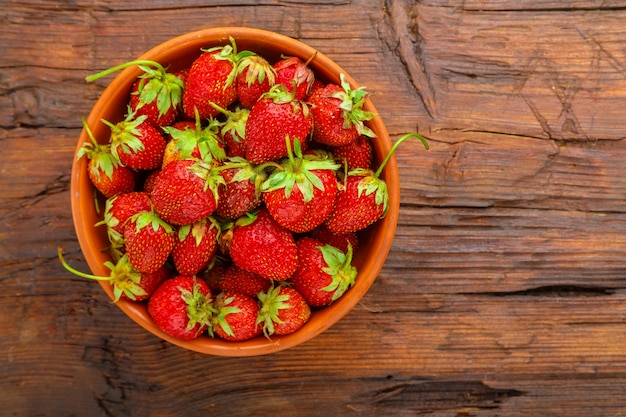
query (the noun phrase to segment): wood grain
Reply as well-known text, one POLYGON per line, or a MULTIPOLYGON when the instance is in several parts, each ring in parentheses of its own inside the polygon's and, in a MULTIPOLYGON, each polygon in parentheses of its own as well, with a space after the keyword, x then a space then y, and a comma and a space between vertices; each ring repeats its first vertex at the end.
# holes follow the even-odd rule
POLYGON ((625 416, 626 246, 624 104, 626 93, 626 2, 593 0, 551 1, 406 0, 234 1, 51 1, 4 2, 0 15, 0 286, 0 408, 6 416, 151 416, 242 415, 314 416, 327 415, 463 417, 528 416, 625 416), (228 25, 260 27, 293 36, 323 51, 366 87, 394 139, 414 130, 428 137, 432 149, 424 151, 419 143, 405 142, 397 154, 402 180, 401 213, 394 245, 381 274, 361 303, 345 318, 323 334, 305 344, 274 355, 251 358, 219 358, 188 352, 148 335, 110 302, 97 284, 70 275, 59 265, 55 252, 61 244, 71 265, 86 270, 71 222, 69 187, 71 163, 81 123, 110 79, 87 85, 84 76, 136 57, 161 42, 190 30, 228 25))

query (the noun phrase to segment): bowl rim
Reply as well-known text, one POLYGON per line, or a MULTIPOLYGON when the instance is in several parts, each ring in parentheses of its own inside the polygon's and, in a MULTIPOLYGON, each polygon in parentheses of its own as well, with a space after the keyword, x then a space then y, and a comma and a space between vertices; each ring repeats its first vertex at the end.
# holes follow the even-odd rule
MULTIPOLYGON (((242 342, 231 342, 209 337, 187 341, 174 338, 157 328, 145 311, 145 305, 123 300, 115 304, 130 318, 150 333, 177 346, 196 352, 221 356, 254 356, 278 352, 303 343, 322 333, 340 320, 361 300, 381 271, 393 243, 398 220, 400 200, 400 185, 396 158, 392 155, 380 176, 387 184, 389 195, 389 209, 386 216, 375 224, 376 229, 383 232, 370 252, 378 256, 362 259, 370 274, 366 277, 361 276, 360 271, 355 284, 345 295, 331 305, 313 312, 318 319, 309 322, 294 334, 284 336, 260 337, 242 342), (306 332, 299 333, 306 328, 306 332)), ((288 46, 289 55, 295 55, 305 59, 314 55, 309 65, 317 74, 322 71, 326 82, 339 82, 338 74, 343 73, 353 88, 359 87, 354 79, 337 64, 325 55, 307 44, 286 35, 258 28, 225 26, 198 30, 177 36, 157 45, 139 56, 137 60, 156 60, 172 51, 195 49, 200 53, 200 49, 228 43, 231 36, 238 45, 248 42, 262 44, 264 49, 279 44, 288 46)), ((92 273, 96 275, 109 275, 102 262, 109 257, 98 246, 98 233, 87 233, 87 228, 94 226, 94 200, 81 195, 81 185, 88 181, 86 158, 77 159, 76 154, 84 142, 89 140, 86 131, 83 127, 73 157, 70 191, 72 218, 81 250, 92 273)), ((117 74, 99 96, 86 119, 96 138, 102 137, 102 123, 98 123, 101 114, 107 109, 110 96, 119 95, 129 91, 131 83, 142 71, 136 67, 128 67, 117 74)), ((363 108, 377 115, 366 124, 379 136, 373 142, 374 150, 384 156, 391 147, 391 141, 385 126, 368 95, 363 108)), ((113 299, 112 287, 109 283, 100 281, 101 288, 113 299)))

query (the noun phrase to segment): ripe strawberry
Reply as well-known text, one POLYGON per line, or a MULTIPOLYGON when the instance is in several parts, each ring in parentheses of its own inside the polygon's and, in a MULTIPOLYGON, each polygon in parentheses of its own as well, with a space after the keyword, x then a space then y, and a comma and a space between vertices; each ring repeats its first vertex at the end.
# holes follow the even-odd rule
POLYGON ((349 245, 352 246, 353 252, 356 252, 358 245, 358 237, 356 233, 335 234, 329 231, 326 224, 322 224, 312 232, 311 237, 325 244, 328 244, 337 248, 346 253, 349 245))
POLYGON ((388 208, 388 194, 386 182, 379 177, 384 167, 399 144, 410 137, 416 137, 421 140, 427 150, 428 145, 425 139, 417 134, 409 134, 402 137, 394 144, 376 172, 369 169, 358 168, 347 173, 343 186, 339 189, 334 208, 325 223, 328 229, 332 232, 338 234, 356 232, 370 225, 386 215, 388 208))
POLYGON ((276 72, 276 82, 284 85, 288 91, 294 93, 295 100, 301 100, 305 98, 309 95, 315 79, 315 75, 312 69, 308 67, 309 62, 316 56, 314 55, 304 62, 298 57, 287 57, 280 60, 273 65, 276 72), (294 83, 295 85, 295 94, 294 91, 294 83))
POLYGON ((174 231, 172 227, 164 221, 155 213, 151 211, 143 211, 132 216, 124 232, 124 239, 129 260, 133 267, 142 272, 154 272, 164 265, 170 254, 174 245, 174 231))
POLYGON ((299 292, 310 306, 315 307, 328 305, 343 295, 349 288, 353 286, 358 272, 355 267, 351 265, 352 257, 352 247, 345 253, 332 246, 324 244, 316 239, 305 237, 297 241, 299 265, 290 281, 292 287, 299 292))
POLYGON ((180 226, 177 233, 172 253, 172 258, 176 269, 180 274, 190 276, 194 275, 207 266, 215 254, 217 249, 217 241, 219 226, 212 217, 206 217, 192 224, 180 226))
POLYGON ((340 166, 321 151, 303 156, 300 148, 299 141, 295 141, 293 154, 290 146, 287 147, 288 153, 288 158, 284 159, 279 170, 275 170, 262 185, 263 197, 266 207, 274 219, 280 224, 292 232, 301 233, 310 231, 322 223, 328 216, 333 208, 337 191, 337 180, 335 172, 340 166))
POLYGON ((192 224, 212 214, 217 207, 218 193, 218 186, 224 182, 219 172, 205 162, 188 159, 173 161, 163 168, 154 182, 151 198, 156 212, 167 222, 176 225, 192 224))
POLYGON ((263 332, 266 337, 273 335, 285 335, 290 334, 301 328, 309 319, 311 314, 311 309, 302 295, 293 288, 283 285, 276 285, 258 295, 260 310, 258 316, 258 322, 263 324, 263 332))
POLYGON ((221 277, 218 279, 216 284, 220 291, 228 291, 246 294, 253 297, 257 297, 260 292, 267 291, 272 284, 272 281, 262 277, 255 273, 243 270, 234 264, 230 264, 224 271, 221 277))
POLYGON ((96 189, 108 198, 120 193, 125 193, 133 191, 135 187, 135 177, 132 170, 120 163, 119 159, 112 154, 110 144, 99 144, 95 138, 92 132, 84 119, 82 119, 83 125, 91 142, 86 142, 82 145, 77 154, 78 160, 84 156, 89 159, 87 171, 89 179, 96 189))
POLYGON ((249 108, 243 107, 237 107, 232 111, 227 110, 215 105, 214 105, 220 112, 226 116, 226 119, 221 126, 220 131, 223 140, 227 148, 227 155, 230 157, 245 157, 246 151, 245 132, 245 128, 250 111, 249 108))
POLYGON ((236 81, 237 91, 237 97, 241 105, 247 108, 251 108, 261 95, 268 91, 275 83, 275 70, 264 57, 254 54, 241 59, 238 64, 236 81))
POLYGON ((256 166, 251 164, 245 159, 236 157, 231 159, 220 168, 220 173, 224 179, 225 186, 219 188, 218 206, 216 211, 218 215, 226 219, 236 219, 255 209, 260 205, 262 200, 261 189, 261 185, 266 178, 266 174, 261 166, 256 166))
POLYGON ((205 50, 192 64, 188 72, 183 97, 183 107, 185 115, 190 118, 195 118, 196 108, 202 120, 218 114, 218 110, 210 104, 214 103, 223 108, 230 106, 237 99, 236 82, 237 64, 239 60, 251 53, 246 51, 237 54, 235 41, 231 37, 231 45, 219 46, 205 50))
POLYGON ((307 104, 299 100, 295 100, 282 84, 277 84, 259 99, 250 111, 246 125, 245 133, 246 141, 246 159, 253 163, 258 164, 284 157, 288 155, 286 141, 288 136, 292 141, 299 140, 303 150, 305 150, 312 127, 313 120, 307 104))
POLYGON ((231 234, 229 248, 230 255, 234 263, 242 269, 256 273, 267 279, 281 280, 289 279, 297 267, 297 250, 293 234, 275 221, 266 208, 262 208, 254 215, 250 214, 237 220, 231 234))
POLYGON ((178 339, 188 340, 195 339, 203 333, 211 322, 214 311, 212 304, 212 293, 205 282, 195 277, 177 276, 166 281, 157 289, 148 302, 148 312, 158 327, 167 334, 178 339))
POLYGON ((157 127, 169 125, 176 119, 181 102, 184 85, 184 74, 170 73, 159 63, 146 60, 137 60, 122 64, 85 78, 90 82, 114 72, 128 67, 137 65, 144 73, 138 77, 131 88, 130 107, 136 116, 146 115, 147 122, 157 127))
POLYGON ((220 162, 226 158, 226 152, 219 136, 219 128, 221 124, 217 119, 210 118, 206 126, 202 126, 201 120, 197 117, 195 123, 190 121, 180 121, 171 126, 164 127, 163 130, 169 135, 170 139, 166 146, 161 166, 163 168, 169 163, 174 160, 190 159, 194 158, 199 159, 207 163, 220 162))
POLYGON ((95 225, 105 224, 110 229, 119 234, 123 235, 127 222, 135 214, 142 211, 150 211, 151 207, 151 201, 147 192, 141 191, 134 191, 132 192, 118 194, 106 200, 103 220, 95 225))
POLYGON ((158 129, 146 121, 147 117, 145 115, 137 117, 130 111, 124 120, 115 124, 105 120, 101 121, 111 128, 111 148, 114 155, 126 166, 136 169, 149 170, 157 168, 161 166, 166 144, 165 139, 158 129))
POLYGON ((250 339, 259 335, 262 330, 260 324, 257 323, 259 308, 255 299, 245 294, 230 291, 221 293, 215 298, 214 307, 217 312, 213 317, 212 326, 212 332, 225 340, 234 341, 242 341, 250 339))
POLYGON ((343 161, 347 166, 347 170, 352 170, 358 168, 367 169, 371 167, 373 156, 373 150, 371 140, 364 135, 360 135, 353 141, 345 145, 335 147, 331 147, 330 151, 339 161, 343 161))
POLYGON ((70 266, 65 260, 62 255, 62 249, 58 247, 58 256, 63 266, 70 272, 80 277, 100 281, 107 281, 113 286, 113 302, 117 302, 121 299, 136 301, 140 301, 148 299, 154 292, 165 280, 169 278, 169 270, 164 266, 153 272, 138 272, 130 263, 127 255, 125 255, 116 263, 108 261, 103 264, 112 271, 108 277, 97 276, 79 271, 70 266))
POLYGON ((360 135, 375 137, 375 133, 365 125, 364 121, 370 120, 376 115, 363 109, 363 105, 368 93, 362 88, 352 89, 344 74, 340 74, 341 86, 333 83, 326 85, 323 89, 319 89, 309 97, 309 101, 314 120, 313 135, 313 140, 331 146, 338 146, 345 145, 355 140, 360 135))

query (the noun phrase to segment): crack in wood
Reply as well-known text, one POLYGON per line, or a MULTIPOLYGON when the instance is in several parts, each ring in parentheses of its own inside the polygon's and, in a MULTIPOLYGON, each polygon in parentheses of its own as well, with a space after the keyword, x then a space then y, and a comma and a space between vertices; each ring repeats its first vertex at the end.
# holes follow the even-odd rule
POLYGON ((464 293, 464 295, 473 295, 497 297, 583 297, 594 297, 612 295, 616 293, 616 288, 588 286, 564 285, 554 285, 550 286, 544 286, 516 291, 491 292, 473 293, 464 293))

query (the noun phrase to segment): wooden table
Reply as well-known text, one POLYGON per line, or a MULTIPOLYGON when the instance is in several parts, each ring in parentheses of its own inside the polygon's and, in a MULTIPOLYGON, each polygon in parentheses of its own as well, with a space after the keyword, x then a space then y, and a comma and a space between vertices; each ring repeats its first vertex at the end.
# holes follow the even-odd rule
POLYGON ((626 2, 591 0, 423 0, 199 1, 138 0, 66 1, 1 1, 0 16, 0 354, 0 414, 8 416, 377 416, 626 416, 626 218, 625 203, 626 2), (250 26, 272 30, 297 38, 327 54, 367 88, 393 139, 415 130, 429 138, 430 152, 406 141, 397 154, 402 180, 400 219, 394 244, 382 272, 362 302, 333 328, 301 346, 266 357, 224 358, 191 353, 155 338, 125 316, 95 283, 71 275, 59 265, 55 249, 62 244, 72 265, 86 270, 71 221, 69 188, 71 161, 82 123, 105 84, 86 85, 84 76, 132 59, 161 42, 188 31, 215 26, 250 26))

